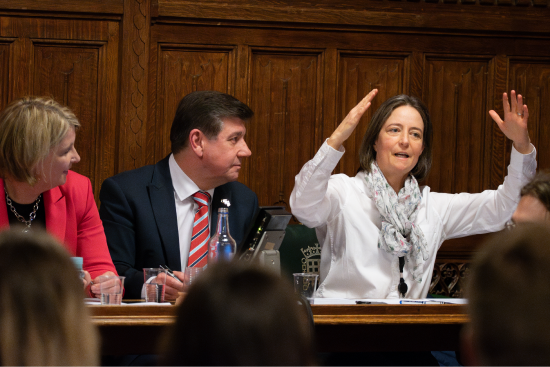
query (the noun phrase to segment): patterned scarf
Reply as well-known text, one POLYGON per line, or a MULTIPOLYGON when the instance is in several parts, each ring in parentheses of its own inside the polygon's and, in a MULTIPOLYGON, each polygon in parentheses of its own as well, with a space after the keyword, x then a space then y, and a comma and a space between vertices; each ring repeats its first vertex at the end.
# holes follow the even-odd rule
POLYGON ((402 189, 397 194, 389 184, 375 161, 371 164, 371 172, 366 174, 365 178, 369 197, 373 199, 382 219, 382 226, 379 236, 378 247, 394 255, 392 274, 392 282, 391 291, 397 289, 399 278, 399 272, 398 257, 405 257, 407 267, 411 273, 414 280, 420 283, 422 279, 423 265, 428 258, 427 244, 421 229, 414 224, 416 218, 421 197, 421 193, 417 181, 413 175, 408 176, 402 189))

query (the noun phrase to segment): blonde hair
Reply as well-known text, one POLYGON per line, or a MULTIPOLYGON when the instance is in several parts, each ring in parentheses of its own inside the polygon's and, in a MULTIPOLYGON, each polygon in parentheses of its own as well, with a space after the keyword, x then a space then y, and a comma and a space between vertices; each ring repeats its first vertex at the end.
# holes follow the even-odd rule
POLYGON ((39 232, 23 234, 14 226, 12 230, 0 233, 0 365, 99 365, 97 329, 91 324, 83 299, 84 295, 82 283, 78 277, 77 272, 65 249, 46 233, 39 232))
POLYGON ((48 97, 25 97, 9 104, 0 114, 0 175, 5 179, 7 175, 18 181, 26 182, 33 186, 36 182, 36 168, 48 155, 52 148, 58 145, 68 132, 70 128, 77 128, 81 125, 73 112, 67 107, 60 104, 48 97))

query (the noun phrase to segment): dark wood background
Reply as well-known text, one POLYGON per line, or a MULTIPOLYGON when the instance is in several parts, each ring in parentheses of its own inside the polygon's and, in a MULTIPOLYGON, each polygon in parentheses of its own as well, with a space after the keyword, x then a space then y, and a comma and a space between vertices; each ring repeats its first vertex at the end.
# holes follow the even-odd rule
MULTIPOLYGON (((178 101, 190 91, 212 89, 230 93, 250 105, 256 114, 245 137, 254 155, 245 162, 239 179, 257 193, 262 206, 288 202, 296 174, 353 106, 373 87, 381 90, 364 120, 345 146, 347 152, 336 170, 353 176, 358 168, 357 150, 373 110, 388 97, 402 92, 421 97, 429 107, 434 125, 434 165, 426 182, 435 192, 476 192, 495 188, 503 181, 511 147, 487 113, 492 108, 502 113, 502 93, 514 89, 523 95, 530 111, 529 134, 538 151, 539 168, 550 168, 550 0, 422 0, 408 1, 376 0, 231 0, 76 0, 12 0, 0 3, 0 107, 23 95, 50 95, 72 108, 83 124, 77 136, 77 148, 83 160, 73 169, 91 178, 97 199, 102 180, 119 172, 154 163, 170 152, 169 129, 178 101)), ((445 244, 440 256, 451 259, 468 258, 480 239, 470 238, 445 244)))

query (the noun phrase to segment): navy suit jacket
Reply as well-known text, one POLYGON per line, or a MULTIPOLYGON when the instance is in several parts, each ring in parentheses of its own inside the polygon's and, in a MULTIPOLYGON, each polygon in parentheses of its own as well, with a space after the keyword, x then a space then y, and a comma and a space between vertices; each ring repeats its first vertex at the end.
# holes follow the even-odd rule
MULTIPOLYGON (((125 276, 125 299, 141 299, 141 290, 144 280, 142 269, 148 267, 158 267, 165 264, 173 270, 181 271, 181 262, 174 193, 169 167, 168 156, 156 164, 121 173, 104 181, 100 193, 101 206, 99 211, 103 224, 111 257, 119 275, 125 276)), ((237 243, 239 250, 258 212, 258 200, 256 194, 240 182, 231 182, 215 188, 211 211, 211 234, 216 232, 218 209, 222 199, 227 198, 231 203, 229 210, 230 233, 237 243)))

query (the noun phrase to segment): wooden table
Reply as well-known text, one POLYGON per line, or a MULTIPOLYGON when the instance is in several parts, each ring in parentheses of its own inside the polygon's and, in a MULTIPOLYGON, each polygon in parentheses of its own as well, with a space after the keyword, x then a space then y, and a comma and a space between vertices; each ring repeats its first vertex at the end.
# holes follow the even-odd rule
MULTIPOLYGON (((318 352, 383 351, 393 351, 397 340, 401 341, 401 351, 442 350, 458 350, 460 328, 469 320, 464 305, 312 305, 316 330, 318 352)), ((109 306, 89 305, 93 321, 99 328, 103 343, 103 354, 148 354, 156 352, 157 344, 165 328, 174 322, 175 306, 109 306)))

